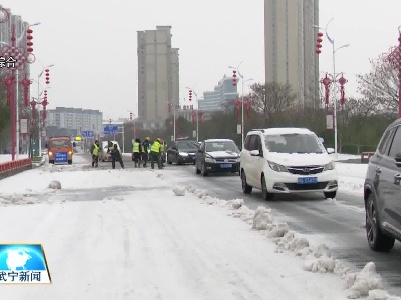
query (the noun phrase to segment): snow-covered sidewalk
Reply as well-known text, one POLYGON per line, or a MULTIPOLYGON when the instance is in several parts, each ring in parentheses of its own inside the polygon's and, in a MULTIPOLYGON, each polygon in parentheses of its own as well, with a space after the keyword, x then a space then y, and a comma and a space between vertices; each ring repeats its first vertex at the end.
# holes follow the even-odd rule
MULTIPOLYGON (((0 154, 0 163, 12 161, 12 155, 10 154, 0 154)), ((18 159, 24 159, 29 157, 28 154, 19 154, 18 157, 18 159)))
POLYGON ((0 217, 3 225, 0 229, 1 240, 9 242, 39 242, 44 244, 53 285, 29 285, 22 288, 15 285, 8 285, 1 288, 1 299, 169 299, 264 299, 346 299, 346 295, 380 287, 380 278, 374 273, 371 264, 367 268, 372 274, 351 275, 346 277, 351 290, 345 291, 343 280, 332 272, 345 275, 347 269, 330 257, 324 246, 314 248, 305 241, 294 236, 285 225, 275 223, 270 211, 261 208, 256 212, 247 209, 240 200, 227 202, 209 197, 204 193, 195 190, 169 187, 160 172, 141 169, 109 170, 94 170, 77 165, 69 166, 47 166, 22 173, 0 181, 0 217), (61 190, 46 188, 51 180, 60 180, 61 190), (227 210, 234 219, 227 217, 227 210))

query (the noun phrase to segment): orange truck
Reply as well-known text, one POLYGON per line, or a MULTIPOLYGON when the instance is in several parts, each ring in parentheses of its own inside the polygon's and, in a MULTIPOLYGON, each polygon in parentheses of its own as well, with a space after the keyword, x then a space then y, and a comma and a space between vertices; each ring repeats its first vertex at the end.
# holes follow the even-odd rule
POLYGON ((48 149, 49 163, 56 164, 63 164, 65 163, 72 164, 73 154, 73 144, 70 137, 64 136, 57 136, 49 139, 48 144, 46 144, 46 148, 48 149))

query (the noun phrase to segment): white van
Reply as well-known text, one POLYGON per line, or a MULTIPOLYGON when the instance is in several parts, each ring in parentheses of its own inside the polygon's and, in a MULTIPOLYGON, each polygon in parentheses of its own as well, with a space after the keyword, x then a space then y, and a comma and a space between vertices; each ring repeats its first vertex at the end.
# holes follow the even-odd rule
MULTIPOLYGON (((107 161, 111 161, 111 157, 110 153, 107 153, 108 147, 108 141, 102 141, 101 144, 100 160, 103 162, 107 161)), ((118 142, 114 141, 110 141, 117 144, 117 147, 121 154, 121 150, 119 145, 118 142)))
POLYGON ((247 134, 240 156, 240 172, 243 192, 247 194, 252 192, 252 187, 261 190, 264 200, 273 200, 275 194, 280 193, 290 193, 323 192, 326 198, 335 198, 338 187, 338 176, 335 167, 335 163, 328 154, 333 153, 335 149, 329 148, 326 150, 321 141, 314 132, 304 128, 271 128, 267 129, 254 129, 247 134))

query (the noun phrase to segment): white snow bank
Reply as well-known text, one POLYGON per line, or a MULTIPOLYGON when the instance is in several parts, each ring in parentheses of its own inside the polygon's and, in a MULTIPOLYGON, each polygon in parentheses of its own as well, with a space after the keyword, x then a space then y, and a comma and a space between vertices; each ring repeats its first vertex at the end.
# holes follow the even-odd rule
MULTIPOLYGON (((12 161, 12 155, 10 154, 0 154, 0 163, 12 161)), ((19 154, 18 157, 18 159, 24 159, 30 157, 26 154, 19 154)), ((16 159, 17 159, 16 155, 15 158, 16 159)))
POLYGON ((17 193, 22 194, 26 193, 33 194, 40 194, 47 191, 50 182, 55 181, 60 182, 62 189, 77 189, 106 188, 116 186, 129 186, 154 187, 167 186, 164 182, 157 178, 154 173, 148 170, 143 170, 140 175, 133 178, 131 169, 125 169, 105 170, 97 169, 88 171, 81 168, 76 168, 72 170, 69 166, 51 166, 47 165, 42 167, 26 171, 4 179, 0 180, 0 197, 11 195, 17 193), (144 180, 141 178, 146 178, 145 173, 152 174, 154 180, 144 180), (52 170, 58 170, 55 172, 52 170))
POLYGON ((335 154, 329 154, 330 158, 331 156, 333 160, 337 161, 341 161, 353 159, 360 159, 360 155, 348 154, 338 153, 338 158, 336 158, 335 154))
POLYGON ((303 269, 308 272, 315 273, 333 273, 346 281, 347 297, 353 299, 370 296, 373 299, 380 299, 384 294, 387 298, 382 299, 394 299, 386 292, 381 290, 383 287, 382 279, 376 272, 375 264, 372 262, 367 263, 363 270, 358 273, 350 273, 350 268, 346 266, 343 262, 332 257, 329 247, 325 244, 321 244, 315 247, 310 244, 309 240, 303 237, 297 238, 294 232, 289 232, 289 227, 287 223, 279 223, 274 220, 271 209, 260 206, 254 211, 245 206, 243 199, 236 199, 228 201, 221 200, 205 195, 200 191, 188 186, 187 190, 210 205, 216 204, 220 207, 228 208, 230 211, 227 215, 237 218, 241 218, 245 222, 250 225, 252 229, 260 231, 264 235, 272 239, 277 246, 274 252, 278 253, 291 252, 304 260, 303 269))
MULTIPOLYGON (((346 292, 342 290, 343 282, 334 275, 320 276, 302 271, 302 261, 287 253, 280 254, 274 253, 275 245, 267 242, 265 237, 242 222, 236 222, 222 216, 224 212, 237 213, 246 219, 251 211, 239 200, 228 202, 204 195, 200 198, 187 192, 183 197, 175 197, 170 187, 160 197, 161 191, 155 187, 163 186, 163 181, 157 178, 154 172, 144 171, 133 180, 132 172, 117 171, 113 174, 93 170, 85 173, 87 177, 95 177, 98 187, 107 186, 111 180, 118 186, 123 181, 142 188, 130 193, 124 193, 124 197, 113 194, 104 197, 100 194, 94 201, 62 201, 56 205, 41 204, 30 206, 8 206, 0 209, 0 218, 4 224, 14 224, 18 218, 18 226, 0 226, 0 236, 7 241, 37 241, 43 243, 53 281, 53 285, 39 285, 34 287, 16 288, 10 285, 1 287, 1 299, 83 299, 87 300, 118 299, 274 299, 346 300, 346 292), (201 205, 194 199, 200 199, 203 204, 210 203, 221 209, 210 209, 208 205, 201 205), (151 184, 155 189, 143 189, 151 184)), ((64 183, 73 181, 76 172, 61 172, 65 179, 60 179, 63 189, 55 192, 54 203, 63 199, 64 183)), ((97 197, 88 192, 88 197, 97 197)), ((205 192, 196 191, 199 195, 205 192)))
POLYGON ((339 181, 339 191, 351 193, 359 196, 363 195, 363 188, 368 166, 368 164, 356 164, 344 163, 336 162, 336 168, 338 173, 339 181))

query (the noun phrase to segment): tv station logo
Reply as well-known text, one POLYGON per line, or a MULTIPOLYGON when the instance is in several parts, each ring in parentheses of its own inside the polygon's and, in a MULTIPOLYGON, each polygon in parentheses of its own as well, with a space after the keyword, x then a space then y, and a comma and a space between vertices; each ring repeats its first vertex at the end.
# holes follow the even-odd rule
POLYGON ((6 58, 7 57, 0 56, 0 69, 7 68, 16 68, 17 62, 17 60, 12 57, 11 56, 6 58))
POLYGON ((44 250, 42 244, 0 244, 0 284, 22 284, 51 283, 51 278, 44 250))

